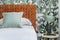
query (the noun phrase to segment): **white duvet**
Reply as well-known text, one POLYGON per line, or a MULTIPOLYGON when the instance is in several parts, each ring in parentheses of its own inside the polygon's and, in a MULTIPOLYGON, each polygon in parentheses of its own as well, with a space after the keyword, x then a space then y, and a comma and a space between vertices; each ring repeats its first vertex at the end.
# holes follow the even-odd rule
POLYGON ((0 29, 0 40, 37 40, 37 36, 33 28, 4 28, 0 29))

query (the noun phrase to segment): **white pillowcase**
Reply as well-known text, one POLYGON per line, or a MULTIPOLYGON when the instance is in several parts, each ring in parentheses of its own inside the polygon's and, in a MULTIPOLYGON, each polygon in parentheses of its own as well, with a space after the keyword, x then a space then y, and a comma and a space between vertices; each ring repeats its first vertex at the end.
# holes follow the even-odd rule
POLYGON ((21 18, 21 22, 22 26, 32 26, 32 24, 29 19, 25 18, 21 18))

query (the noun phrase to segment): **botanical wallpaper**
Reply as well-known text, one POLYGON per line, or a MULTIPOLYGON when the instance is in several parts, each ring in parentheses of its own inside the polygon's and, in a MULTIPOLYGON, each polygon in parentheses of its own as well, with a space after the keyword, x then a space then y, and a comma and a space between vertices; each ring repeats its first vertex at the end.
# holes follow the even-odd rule
POLYGON ((59 17, 58 12, 58 0, 0 0, 0 4, 35 4, 36 6, 36 28, 37 32, 39 32, 43 33, 47 31, 46 29, 49 27, 46 27, 50 25, 52 29, 56 34, 58 32, 56 31, 58 27, 58 15, 59 17), (47 23, 48 21, 48 25, 47 23))

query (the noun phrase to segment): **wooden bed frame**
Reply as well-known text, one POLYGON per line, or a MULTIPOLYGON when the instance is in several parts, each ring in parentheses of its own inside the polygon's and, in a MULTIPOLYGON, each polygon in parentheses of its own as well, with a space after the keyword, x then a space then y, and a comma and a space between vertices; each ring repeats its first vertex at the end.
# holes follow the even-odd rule
POLYGON ((34 5, 22 4, 23 5, 19 4, 8 4, 10 5, 6 4, 2 4, 1 6, 0 4, 0 19, 3 18, 2 13, 3 12, 22 12, 23 11, 24 12, 23 17, 27 18, 31 21, 34 28, 35 30, 36 28, 36 6, 34 5))

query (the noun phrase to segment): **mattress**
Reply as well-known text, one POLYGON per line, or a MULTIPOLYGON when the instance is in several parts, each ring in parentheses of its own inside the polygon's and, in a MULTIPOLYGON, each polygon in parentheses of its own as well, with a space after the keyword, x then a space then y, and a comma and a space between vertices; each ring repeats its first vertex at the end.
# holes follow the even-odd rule
POLYGON ((27 27, 23 28, 1 28, 0 31, 0 40, 37 40, 37 36, 35 31, 34 30, 32 26, 28 26, 32 28, 27 28, 29 27, 25 28, 27 27))

